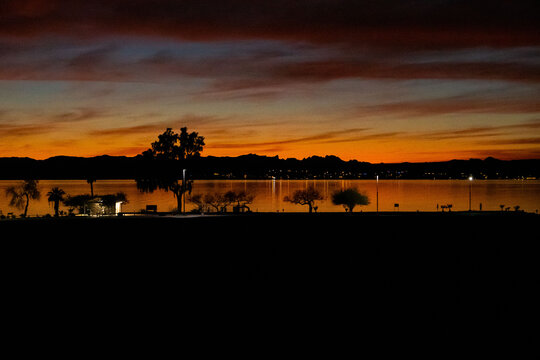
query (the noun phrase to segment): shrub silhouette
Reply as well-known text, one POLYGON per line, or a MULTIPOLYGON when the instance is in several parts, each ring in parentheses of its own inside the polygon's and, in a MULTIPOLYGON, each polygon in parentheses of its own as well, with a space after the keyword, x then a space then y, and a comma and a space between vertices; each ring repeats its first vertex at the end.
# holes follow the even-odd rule
POLYGON ((249 212, 251 211, 250 207, 246 205, 253 203, 254 196, 244 191, 236 192, 229 191, 224 196, 229 199, 232 203, 236 203, 237 204, 233 207, 233 211, 238 212, 248 211, 249 212))
POLYGON ((370 202, 368 196, 359 192, 356 188, 350 188, 348 189, 334 192, 332 196, 332 203, 335 205, 342 205, 345 209, 345 210, 352 213, 356 205, 368 205, 370 202))

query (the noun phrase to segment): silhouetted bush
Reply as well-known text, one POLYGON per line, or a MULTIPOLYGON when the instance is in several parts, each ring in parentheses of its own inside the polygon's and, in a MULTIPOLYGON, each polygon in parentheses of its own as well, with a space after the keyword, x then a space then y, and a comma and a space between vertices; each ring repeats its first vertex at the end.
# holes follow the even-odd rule
POLYGON ((343 205, 346 211, 353 212, 354 207, 357 205, 368 205, 370 202, 367 195, 360 193, 357 189, 353 188, 348 189, 334 192, 332 196, 332 203, 335 205, 343 205))

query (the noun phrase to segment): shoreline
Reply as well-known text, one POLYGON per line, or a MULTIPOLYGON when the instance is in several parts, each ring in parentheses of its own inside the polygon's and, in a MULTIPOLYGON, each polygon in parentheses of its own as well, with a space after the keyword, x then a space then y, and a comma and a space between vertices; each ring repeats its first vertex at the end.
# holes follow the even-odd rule
POLYGON ((172 212, 121 212, 115 215, 88 215, 80 214, 55 217, 51 214, 39 215, 30 215, 25 218, 18 216, 11 218, 1 218, 0 222, 4 220, 54 219, 73 218, 109 218, 132 217, 142 218, 143 217, 157 218, 161 217, 176 218, 211 217, 228 217, 283 216, 347 216, 351 217, 364 216, 368 217, 375 216, 397 217, 404 216, 455 216, 459 217, 476 216, 500 217, 523 216, 540 216, 537 212, 524 211, 524 210, 514 211, 486 210, 480 211, 476 210, 450 211, 418 211, 355 211, 351 213, 341 211, 339 212, 315 212, 311 213, 303 211, 289 212, 280 211, 270 212, 264 212, 254 211, 242 213, 227 212, 223 213, 213 212, 200 213, 194 212, 188 212, 179 214, 172 212))

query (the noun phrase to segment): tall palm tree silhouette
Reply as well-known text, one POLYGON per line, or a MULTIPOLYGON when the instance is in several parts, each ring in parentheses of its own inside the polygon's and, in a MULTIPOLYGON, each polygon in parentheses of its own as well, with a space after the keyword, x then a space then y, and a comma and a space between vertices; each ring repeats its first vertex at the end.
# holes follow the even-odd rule
POLYGON ((10 197, 10 201, 9 205, 20 209, 24 208, 24 212, 23 216, 26 217, 27 215, 30 199, 39 199, 41 194, 37 187, 38 183, 38 180, 24 180, 19 185, 15 186, 11 186, 6 189, 6 196, 10 197))
POLYGON ((54 204, 55 217, 59 217, 59 203, 64 200, 65 191, 57 187, 53 187, 47 194, 49 202, 54 204))

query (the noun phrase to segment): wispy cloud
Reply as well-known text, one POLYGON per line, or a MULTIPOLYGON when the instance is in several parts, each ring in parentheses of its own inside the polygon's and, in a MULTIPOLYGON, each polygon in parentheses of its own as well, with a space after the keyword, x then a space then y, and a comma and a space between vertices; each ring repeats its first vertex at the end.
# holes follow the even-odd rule
POLYGON ((0 137, 14 137, 43 134, 51 132, 55 130, 48 124, 41 124, 0 124, 0 137))
POLYGON ((493 145, 540 145, 540 137, 522 137, 520 138, 503 139, 491 140, 485 140, 481 142, 482 144, 493 145))
POLYGON ((136 134, 147 134, 150 132, 157 132, 164 127, 156 124, 149 124, 147 125, 141 125, 125 127, 119 127, 103 129, 93 130, 89 132, 89 135, 94 136, 128 136, 136 134))
POLYGON ((428 116, 450 114, 480 114, 484 113, 503 114, 517 114, 540 113, 540 103, 536 97, 520 97, 503 94, 493 94, 489 97, 474 95, 464 95, 441 98, 386 103, 371 105, 361 105, 356 108, 356 115, 361 116, 368 116, 390 114, 394 114, 404 116, 428 116))
POLYGON ((484 80, 496 80, 539 83, 540 79, 540 65, 508 63, 486 62, 465 63, 461 62, 403 63, 398 59, 389 58, 384 61, 370 61, 362 60, 356 61, 335 59, 285 64, 276 69, 276 75, 282 78, 300 81, 328 81, 347 78, 382 79, 406 80, 411 79, 432 79, 455 80, 469 79, 484 80))
MULTIPOLYGON (((223 126, 230 126, 233 119, 228 116, 224 116, 197 114, 187 114, 169 119, 163 119, 163 115, 159 115, 152 119, 152 116, 147 116, 145 123, 137 125, 121 126, 111 126, 117 123, 108 124, 108 126, 100 129, 89 130, 88 134, 92 136, 129 136, 138 134, 147 135, 154 135, 156 136, 167 128, 172 128, 178 131, 182 127, 202 129, 210 129, 218 125, 223 130, 223 126)), ((126 118, 125 114, 123 117, 126 118)))
POLYGON ((217 143, 209 144, 208 148, 214 149, 227 148, 254 148, 274 146, 309 143, 324 143, 332 140, 337 141, 342 135, 348 135, 369 130, 364 128, 358 128, 352 129, 319 133, 317 134, 303 137, 289 138, 281 140, 257 142, 251 143, 241 142, 243 143, 217 143))
MULTIPOLYGON (((456 130, 437 131, 424 133, 422 136, 428 139, 442 140, 455 139, 463 139, 475 137, 476 138, 486 138, 507 135, 508 130, 520 130, 530 132, 540 128, 540 121, 536 120, 517 124, 495 126, 479 127, 474 127, 456 130)), ((500 140, 495 140, 496 142, 500 140)))
POLYGON ((92 108, 84 107, 79 108, 70 111, 61 113, 50 116, 45 122, 52 123, 72 123, 79 122, 101 118, 111 116, 107 110, 101 109, 92 108))
POLYGON ((29 136, 39 135, 56 132, 61 128, 65 128, 72 124, 92 121, 106 118, 112 116, 107 110, 85 107, 73 109, 65 112, 48 114, 20 113, 12 111, 7 113, 6 118, 0 124, 0 137, 29 136))

